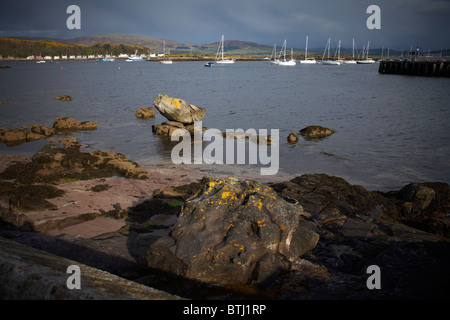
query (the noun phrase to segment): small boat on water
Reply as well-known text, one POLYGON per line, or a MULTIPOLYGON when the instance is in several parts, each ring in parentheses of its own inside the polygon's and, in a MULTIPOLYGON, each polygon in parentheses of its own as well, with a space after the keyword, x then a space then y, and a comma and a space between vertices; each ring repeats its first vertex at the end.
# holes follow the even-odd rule
POLYGON ((224 58, 224 36, 223 34, 218 48, 218 50, 216 55, 216 59, 215 63, 218 64, 231 64, 235 63, 235 60, 233 59, 224 58))
POLYGON ((46 61, 42 60, 35 62, 38 64, 46 63, 46 61))
POLYGON ((204 65, 206 67, 215 67, 215 64, 213 62, 209 62, 204 65))
POLYGON ((129 62, 140 61, 144 61, 144 59, 140 56, 137 55, 137 49, 135 53, 135 54, 130 57, 125 61, 129 62))
POLYGON ((104 62, 113 62, 116 60, 113 58, 105 58, 101 60, 104 62))

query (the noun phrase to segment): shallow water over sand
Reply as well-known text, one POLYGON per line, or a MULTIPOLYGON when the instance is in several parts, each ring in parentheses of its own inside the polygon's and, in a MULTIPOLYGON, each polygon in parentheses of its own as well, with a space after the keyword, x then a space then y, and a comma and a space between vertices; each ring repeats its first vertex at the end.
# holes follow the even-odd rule
MULTIPOLYGON (((135 118, 135 111, 142 106, 152 106, 153 99, 160 93, 183 99, 190 103, 208 109, 202 124, 208 128, 227 129, 280 129, 280 169, 274 181, 306 173, 324 173, 341 177, 372 190, 393 190, 411 182, 430 181, 450 182, 450 145, 448 141, 450 133, 450 79, 383 75, 377 74, 378 65, 348 65, 344 66, 300 65, 293 67, 274 66, 266 62, 237 62, 233 65, 205 69, 203 62, 186 62, 169 65, 146 62, 117 62, 71 61, 41 64, 30 62, 7 63, 13 68, 0 70, 0 101, 8 103, 0 105, 0 126, 14 128, 36 123, 52 126, 55 117, 71 116, 80 121, 94 120, 99 126, 96 131, 74 133, 82 145, 88 145, 88 151, 96 149, 119 152, 142 165, 173 165, 170 156, 173 145, 152 134, 151 126, 166 121, 158 112, 155 119, 143 120, 135 118), (302 138, 294 145, 286 144, 286 138, 290 132, 296 132, 309 125, 321 125, 336 130, 334 135, 319 141, 307 141, 302 138), (52 97, 69 94, 73 101, 55 101, 52 97)), ((230 165, 202 165, 200 170, 231 175, 261 177, 258 166, 230 165)), ((0 153, 34 154, 46 141, 41 140, 10 148, 0 144, 0 153)))

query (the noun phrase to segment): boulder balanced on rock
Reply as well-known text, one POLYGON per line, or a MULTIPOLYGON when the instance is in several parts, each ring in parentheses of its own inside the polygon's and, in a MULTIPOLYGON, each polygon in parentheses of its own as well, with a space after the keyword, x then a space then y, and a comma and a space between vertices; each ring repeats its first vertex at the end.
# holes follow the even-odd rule
POLYGON ((154 105, 161 115, 168 119, 168 120, 180 122, 184 124, 191 124, 197 121, 201 121, 207 111, 204 109, 188 103, 182 99, 172 98, 166 95, 159 94, 154 101, 154 105))
POLYGON ((269 284, 283 271, 289 270, 293 261, 314 248, 319 240, 319 235, 310 228, 311 222, 304 220, 310 215, 303 211, 302 207, 290 204, 278 196, 274 190, 255 181, 241 180, 232 177, 222 180, 214 180, 207 182, 197 196, 186 201, 170 235, 153 242, 147 251, 146 258, 149 267, 187 278, 205 282, 218 282, 224 285, 255 283, 264 286, 269 284))

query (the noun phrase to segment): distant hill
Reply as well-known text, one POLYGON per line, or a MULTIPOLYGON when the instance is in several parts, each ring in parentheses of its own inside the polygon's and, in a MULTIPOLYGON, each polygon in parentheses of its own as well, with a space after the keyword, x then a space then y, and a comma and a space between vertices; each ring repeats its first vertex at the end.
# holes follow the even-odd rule
MULTIPOLYGON (((109 35, 97 35, 70 39, 65 41, 72 43, 90 46, 100 43, 112 43, 128 45, 138 45, 147 48, 153 52, 161 53, 163 50, 163 39, 157 39, 159 38, 118 34, 113 34, 109 35)), ((216 52, 219 45, 219 41, 209 44, 193 44, 178 42, 170 40, 165 40, 166 51, 169 51, 174 54, 184 54, 188 53, 199 54, 211 54, 216 52)), ((233 54, 266 54, 270 54, 272 47, 251 42, 234 40, 226 40, 224 45, 226 53, 233 54)))
MULTIPOLYGON (((91 46, 95 45, 99 43, 105 44, 109 43, 110 44, 137 45, 144 47, 156 52, 163 52, 163 42, 164 40, 152 37, 147 37, 130 35, 116 34, 110 35, 98 35, 69 39, 64 42, 67 42, 91 46)), ((191 45, 169 40, 166 40, 166 49, 170 49, 182 46, 191 48, 191 45)))
MULTIPOLYGON (((137 49, 140 54, 151 52, 156 53, 162 53, 163 49, 163 42, 165 41, 166 52, 173 54, 196 55, 215 55, 220 42, 218 41, 208 44, 192 44, 149 37, 119 34, 113 34, 109 35, 97 35, 75 38, 66 40, 54 39, 16 38, 0 38, 0 54, 4 57, 12 56, 22 58, 32 55, 48 55, 52 56, 57 55, 87 55, 110 54, 118 56, 120 53, 133 54, 137 49)), ((251 55, 269 56, 272 52, 273 47, 252 42, 235 40, 226 40, 224 45, 226 54, 233 55, 251 55)), ((309 55, 314 55, 319 58, 323 56, 324 48, 310 48, 308 51, 309 55)), ((393 58, 399 58, 409 53, 390 49, 390 56, 393 58)), ((382 49, 371 49, 369 56, 376 58, 380 57, 382 54, 382 49)), ((304 52, 304 48, 294 48, 294 54, 297 59, 303 58, 304 52)), ((352 53, 352 48, 341 48, 341 56, 351 57, 352 53)), ((429 53, 434 56, 440 56, 441 51, 433 51, 429 53)), ((449 56, 450 50, 442 50, 442 56, 449 56)), ((355 52, 356 58, 362 51, 361 47, 355 52)), ((388 49, 384 48, 383 55, 386 57, 388 49)), ((332 48, 331 54, 334 55, 336 48, 332 48)), ((421 52, 421 56, 428 53, 421 52)))

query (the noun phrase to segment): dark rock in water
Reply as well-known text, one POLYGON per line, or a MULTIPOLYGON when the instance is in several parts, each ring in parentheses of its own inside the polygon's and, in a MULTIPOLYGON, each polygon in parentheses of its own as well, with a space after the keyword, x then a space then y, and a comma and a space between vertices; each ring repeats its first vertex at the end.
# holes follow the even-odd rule
POLYGON ((154 118, 155 116, 155 112, 154 108, 150 107, 142 107, 136 111, 136 117, 138 118, 145 119, 154 118))
POLYGON ((153 133, 157 135, 162 137, 166 137, 171 138, 174 134, 175 130, 178 130, 176 134, 177 138, 178 137, 186 135, 190 135, 193 136, 196 129, 198 131, 204 131, 208 129, 205 127, 195 126, 194 124, 184 125, 183 123, 175 121, 167 121, 159 125, 152 125, 152 129, 153 133))
POLYGON ((45 136, 49 136, 54 135, 56 130, 53 128, 49 128, 44 125, 34 124, 33 124, 31 128, 31 131, 34 133, 40 134, 45 136))
POLYGON ((28 142, 38 140, 45 137, 46 136, 41 134, 30 132, 29 131, 26 135, 26 141, 28 142))
POLYGON ((95 122, 89 121, 80 122, 70 117, 64 117, 62 118, 56 118, 52 128, 49 128, 44 125, 34 124, 10 130, 2 127, 0 129, 0 142, 5 143, 9 146, 15 146, 27 142, 38 140, 44 138, 48 138, 58 132, 58 134, 71 132, 81 130, 95 130, 98 126, 95 122))
POLYGON ((287 138, 288 143, 292 143, 293 144, 297 142, 298 140, 298 136, 296 134, 292 133, 290 133, 287 138))
POLYGON ((2 139, 6 144, 10 146, 19 145, 25 142, 26 142, 27 138, 26 132, 22 130, 13 130, 5 132, 3 135, 3 139, 2 139))
POLYGON ((98 125, 95 122, 89 121, 80 122, 70 117, 60 117, 55 120, 53 127, 56 130, 93 130, 97 129, 98 125))
POLYGON ((300 130, 300 134, 306 139, 311 140, 317 139, 321 139, 331 135, 336 132, 334 130, 320 126, 309 126, 300 130))
POLYGON ((72 97, 65 95, 63 96, 58 96, 53 98, 54 100, 65 101, 71 101, 72 99, 72 97))
POLYGON ((191 124, 197 121, 201 121, 207 111, 204 109, 188 103, 184 100, 170 97, 166 95, 159 94, 156 98, 153 103, 156 108, 161 114, 163 116, 169 120, 180 122, 184 124, 191 124))
POLYGON ((284 201, 270 188, 253 181, 246 181, 233 178, 209 181, 197 196, 186 201, 176 223, 169 236, 162 238, 151 245, 147 251, 146 258, 149 267, 187 278, 205 282, 218 282, 224 284, 246 284, 252 282, 262 285, 268 285, 274 277, 287 270, 292 262, 315 247, 319 239, 318 234, 298 222, 310 216, 299 206, 295 206, 284 201))
MULTIPOLYGON (((168 124, 164 124, 158 125, 154 124, 153 126, 152 124, 152 129, 153 133, 159 136, 171 138, 175 131, 176 130, 178 130, 177 132, 177 136, 183 136, 185 133, 186 129, 176 126, 168 124), (180 130, 178 129, 182 129, 184 130, 180 130)), ((175 122, 173 121, 168 121, 171 122, 175 122)))

